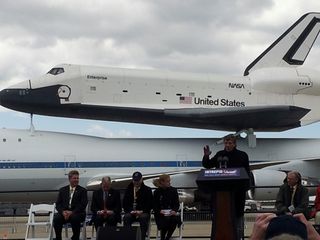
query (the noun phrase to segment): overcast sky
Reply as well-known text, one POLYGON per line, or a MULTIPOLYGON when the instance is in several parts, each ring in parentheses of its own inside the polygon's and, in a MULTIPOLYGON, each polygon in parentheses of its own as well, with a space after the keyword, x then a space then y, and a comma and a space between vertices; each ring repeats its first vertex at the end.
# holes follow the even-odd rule
MULTIPOLYGON (((103 0, 99 1, 69 0, 34 0, 22 1, 0 0, 0 88, 44 74, 54 66, 61 63, 159 69, 178 71, 218 73, 229 75, 242 75, 245 68, 262 52, 301 16, 306 13, 320 11, 320 0, 305 1, 297 0, 260 1, 254 0, 163 0, 155 1, 119 0, 115 1, 103 0)), ((224 132, 176 128, 101 121, 70 119, 40 116, 34 116, 35 129, 77 133, 111 137, 199 137, 224 136, 224 132)), ((1 108, 0 115, 0 126, 7 128, 29 128, 29 115, 1 108)), ((298 137, 319 137, 320 124, 313 125, 277 134, 260 134, 257 136, 298 137)), ((318 39, 305 64, 309 67, 319 68, 320 42, 318 39)))

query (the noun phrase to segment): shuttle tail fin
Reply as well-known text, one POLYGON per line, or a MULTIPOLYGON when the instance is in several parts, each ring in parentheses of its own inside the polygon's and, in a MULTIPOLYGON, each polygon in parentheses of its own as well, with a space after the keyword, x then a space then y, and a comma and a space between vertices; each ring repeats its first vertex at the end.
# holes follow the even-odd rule
POLYGON ((306 58, 318 35, 320 28, 320 13, 307 13, 298 20, 284 33, 270 46, 259 56, 246 68, 244 74, 245 76, 249 74, 256 69, 268 67, 292 67, 303 64, 306 58))

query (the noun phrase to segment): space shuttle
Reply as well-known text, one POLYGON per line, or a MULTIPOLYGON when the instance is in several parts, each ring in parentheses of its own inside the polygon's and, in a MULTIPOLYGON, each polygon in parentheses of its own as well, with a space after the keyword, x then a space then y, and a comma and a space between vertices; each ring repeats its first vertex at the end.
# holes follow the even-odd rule
POLYGON ((246 68, 243 75, 238 77, 224 76, 207 73, 187 73, 156 70, 145 70, 65 64, 58 65, 49 70, 45 75, 22 82, 0 91, 0 102, 2 106, 15 110, 28 113, 52 116, 151 124, 193 128, 232 131, 236 132, 245 130, 256 131, 283 131, 320 121, 320 74, 318 70, 305 68, 303 64, 317 37, 320 29, 320 13, 309 13, 304 15, 299 19, 246 68))
MULTIPOLYGON (((115 188, 124 189, 131 180, 132 172, 139 171, 143 173, 145 183, 153 188, 152 180, 164 173, 171 175, 171 184, 178 188, 189 188, 179 190, 179 196, 185 203, 194 201, 194 192, 197 187, 195 180, 202 165, 203 146, 210 142, 219 139, 205 138, 194 139, 184 138, 105 138, 74 134, 54 132, 11 129, 0 129, 0 196, 1 202, 46 202, 55 201, 58 188, 68 184, 68 171, 75 169, 80 172, 80 184, 90 190, 98 189, 102 177, 110 176, 115 188)), ((281 186, 288 170, 299 170, 307 185, 313 184, 317 187, 320 167, 319 161, 320 157, 320 139, 257 139, 258 143, 257 148, 248 148, 245 138, 237 141, 238 148, 247 152, 250 159, 250 165, 253 173, 255 185, 262 188, 257 188, 248 193, 252 199, 274 199, 279 189, 263 188, 265 186, 281 186)), ((217 145, 212 150, 217 151, 222 149, 224 145, 217 145)))

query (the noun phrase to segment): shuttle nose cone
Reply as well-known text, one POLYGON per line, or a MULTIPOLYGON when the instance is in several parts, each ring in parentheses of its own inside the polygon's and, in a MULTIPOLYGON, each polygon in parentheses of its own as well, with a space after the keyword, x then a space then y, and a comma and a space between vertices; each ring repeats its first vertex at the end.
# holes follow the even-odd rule
POLYGON ((0 104, 4 107, 18 111, 30 113, 36 113, 40 109, 44 109, 56 106, 60 103, 57 94, 57 86, 52 87, 47 87, 35 89, 25 88, 8 88, 0 91, 0 104))
POLYGON ((19 90, 17 89, 5 89, 1 91, 0 92, 0 104, 5 107, 10 108, 10 106, 16 104, 19 98, 19 90))
POLYGON ((4 90, 0 91, 0 105, 2 105, 1 102, 2 95, 4 94, 3 91, 4 90))
POLYGON ((28 105, 32 104, 30 93, 30 89, 10 88, 8 88, 1 91, 0 92, 0 104, 4 107, 15 110, 25 112, 30 112, 28 108, 28 105))

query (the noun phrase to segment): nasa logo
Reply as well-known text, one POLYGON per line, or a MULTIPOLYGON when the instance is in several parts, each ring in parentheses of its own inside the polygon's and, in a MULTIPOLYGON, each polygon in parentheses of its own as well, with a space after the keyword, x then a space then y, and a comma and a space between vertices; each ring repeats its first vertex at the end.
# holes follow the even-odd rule
POLYGON ((244 89, 245 88, 244 84, 236 83, 229 83, 228 87, 231 88, 243 89, 242 88, 244 89))

